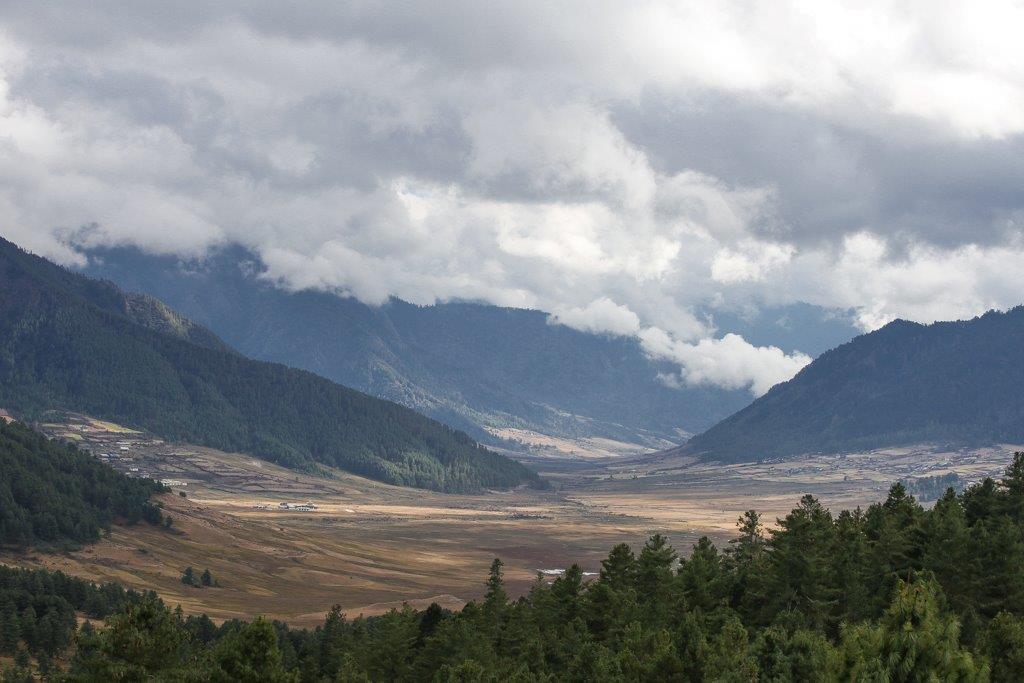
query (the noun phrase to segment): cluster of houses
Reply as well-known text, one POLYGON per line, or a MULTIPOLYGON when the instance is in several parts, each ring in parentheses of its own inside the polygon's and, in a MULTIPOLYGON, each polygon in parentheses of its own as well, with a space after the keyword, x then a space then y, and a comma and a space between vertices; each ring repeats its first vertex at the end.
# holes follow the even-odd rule
POLYGON ((311 502, 308 501, 304 503, 298 503, 282 502, 278 504, 279 509, 293 511, 313 511, 317 509, 317 506, 311 502))
MULTIPOLYGON (((101 461, 118 469, 130 477, 142 477, 148 474, 141 470, 139 466, 134 465, 135 459, 130 455, 126 453, 115 453, 108 452, 97 455, 101 461)), ((122 446, 120 451, 129 451, 128 447, 122 446)))
MULTIPOLYGON (((312 502, 308 501, 304 503, 280 502, 277 507, 278 510, 282 510, 304 512, 315 511, 318 507, 312 502)), ((252 509, 261 510, 270 510, 269 506, 265 504, 255 504, 252 509)))
POLYGON ((135 459, 130 453, 131 448, 127 445, 123 445, 126 442, 119 442, 123 444, 118 446, 117 452, 109 452, 99 453, 98 457, 100 460, 109 464, 119 463, 126 463, 131 462, 135 459))

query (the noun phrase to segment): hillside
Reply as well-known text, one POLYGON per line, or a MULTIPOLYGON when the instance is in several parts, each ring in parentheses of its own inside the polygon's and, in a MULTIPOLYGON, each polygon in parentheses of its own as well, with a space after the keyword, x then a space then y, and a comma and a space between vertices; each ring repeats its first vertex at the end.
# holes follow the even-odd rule
POLYGON ((23 547, 40 544, 67 546, 96 541, 115 519, 131 524, 143 520, 153 523, 161 522, 161 511, 149 501, 150 496, 165 489, 154 481, 127 477, 73 446, 51 441, 23 425, 0 421, 0 546, 23 547))
POLYGON ((747 407, 688 442, 682 449, 709 459, 734 461, 826 451, 839 452, 924 441, 936 441, 959 445, 1024 442, 1024 306, 1003 313, 993 312, 972 320, 921 325, 900 320, 825 353, 789 381, 778 385, 747 407))
MULTIPOLYGON (((393 403, 376 399, 298 369, 247 359, 234 352, 192 343, 181 334, 165 335, 162 325, 142 325, 126 312, 126 296, 113 285, 73 274, 0 240, 0 405, 28 414, 60 407, 142 428, 164 437, 248 453, 292 467, 312 468, 319 462, 392 483, 444 490, 507 487, 538 480, 529 469, 477 445, 470 437, 393 403)), ((171 326, 176 331, 195 329, 179 324, 171 326)))
MULTIPOLYGON (((324 292, 287 292, 253 275, 263 269, 256 256, 239 248, 226 248, 199 262, 147 255, 133 249, 92 250, 86 273, 111 280, 128 290, 146 292, 206 326, 247 356, 291 365, 408 406, 485 439, 487 428, 515 427, 572 439, 602 437, 659 447, 706 428, 749 403, 750 393, 707 387, 667 388, 657 377, 678 368, 649 359, 634 339, 589 334, 549 322, 544 312, 457 302, 424 307, 395 300, 379 308, 324 292)), ((762 319, 742 319, 716 312, 715 317, 756 342, 815 353, 851 338, 849 325, 810 306, 766 313, 762 319)))

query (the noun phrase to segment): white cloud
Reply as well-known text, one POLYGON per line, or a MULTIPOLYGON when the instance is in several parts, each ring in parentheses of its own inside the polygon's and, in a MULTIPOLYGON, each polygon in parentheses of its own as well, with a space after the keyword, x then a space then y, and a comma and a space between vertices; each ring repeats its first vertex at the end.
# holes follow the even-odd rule
POLYGON ((714 281, 726 284, 763 280, 771 271, 786 265, 790 261, 795 251, 792 246, 769 243, 762 243, 747 241, 736 248, 724 247, 716 253, 711 265, 711 276, 714 281))
POLYGON ((136 4, 111 12, 97 3, 71 3, 54 11, 77 17, 72 26, 36 3, 11 3, 0 20, 0 234, 66 263, 82 259, 71 247, 131 243, 152 251, 198 254, 213 245, 237 241, 262 255, 268 279, 288 288, 319 288, 378 304, 393 295, 418 303, 467 298, 546 310, 560 323, 588 330, 639 336, 650 353, 681 364, 676 381, 763 390, 802 367, 805 357, 751 344, 711 325, 697 310, 800 301, 854 310, 862 327, 873 328, 898 315, 927 321, 1021 303, 1024 284, 1016 266, 1024 255, 1020 159, 1024 149, 1024 7, 1016 3, 837 2, 735 3, 671 2, 512 3, 501 8, 457 1, 419 6, 333 2, 304 11, 223 1, 164 16, 136 4))
POLYGON ((595 333, 608 333, 621 336, 634 336, 640 331, 640 320, 637 314, 624 305, 620 305, 607 298, 599 298, 584 307, 578 307, 557 311, 549 316, 549 324, 559 324, 583 331, 595 333))
POLYGON ((875 329, 897 318, 903 318, 926 323, 942 320, 970 318, 988 310, 1008 308, 1021 303, 1024 298, 1024 274, 1018 266, 1024 258, 1024 246, 1018 242, 990 248, 968 245, 950 250, 921 245, 911 246, 906 254, 892 254, 887 240, 871 233, 860 233, 847 237, 836 255, 827 255, 820 252, 807 252, 794 260, 787 285, 788 290, 805 292, 805 299, 812 303, 821 303, 855 309, 859 325, 865 330, 875 329))
MULTIPOLYGON (((675 340, 657 328, 645 328, 639 335, 645 350, 651 356, 677 362, 681 367, 679 376, 685 383, 698 385, 705 384, 734 389, 747 389, 755 396, 760 396, 776 384, 791 378, 812 360, 809 356, 799 353, 787 354, 777 347, 755 347, 739 336, 731 333, 717 339, 706 338, 692 344, 675 340)), ((670 376, 662 378, 663 382, 670 385, 670 376)))

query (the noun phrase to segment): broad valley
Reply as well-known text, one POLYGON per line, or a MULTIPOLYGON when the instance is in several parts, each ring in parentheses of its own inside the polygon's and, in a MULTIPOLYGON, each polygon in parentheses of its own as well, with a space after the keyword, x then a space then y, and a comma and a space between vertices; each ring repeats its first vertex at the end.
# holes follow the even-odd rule
POLYGON ((1016 0, 923 2, 496 2, 340 0, 281 3, 196 0, 185 3, 7 0, 0 11, 0 683, 1015 683, 1024 680, 1024 162, 1024 4, 1016 0))

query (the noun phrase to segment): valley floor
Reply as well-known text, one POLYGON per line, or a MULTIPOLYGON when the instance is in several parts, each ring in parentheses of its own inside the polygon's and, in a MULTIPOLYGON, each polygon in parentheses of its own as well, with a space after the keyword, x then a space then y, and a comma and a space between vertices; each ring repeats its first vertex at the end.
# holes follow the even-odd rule
POLYGON ((156 590, 169 603, 219 619, 264 614, 298 626, 319 624, 330 605, 338 603, 352 615, 381 613, 406 601, 419 608, 435 601, 452 608, 482 595, 488 565, 495 556, 505 561, 508 587, 513 595, 526 591, 540 570, 548 577, 576 561, 587 572, 597 572, 610 547, 623 541, 638 545, 654 532, 664 533, 684 553, 702 534, 724 543, 742 511, 755 507, 768 521, 789 511, 803 493, 813 493, 834 510, 866 505, 883 497, 892 481, 956 471, 965 482, 1002 472, 1015 447, 955 451, 929 446, 747 465, 715 465, 649 455, 578 460, 536 459, 529 462, 556 485, 553 491, 520 490, 473 495, 451 495, 387 486, 337 471, 330 479, 296 473, 252 458, 184 444, 171 444, 113 425, 78 416, 43 428, 51 434, 76 441, 123 471, 166 480, 174 492, 161 498, 174 523, 171 531, 149 526, 115 527, 109 537, 80 551, 55 555, 36 553, 1 555, 0 561, 25 566, 45 566, 95 580, 115 580, 131 587, 156 590), (221 587, 186 587, 179 579, 186 566, 210 570, 221 587), (279 504, 308 502, 316 509, 284 510, 279 504))

